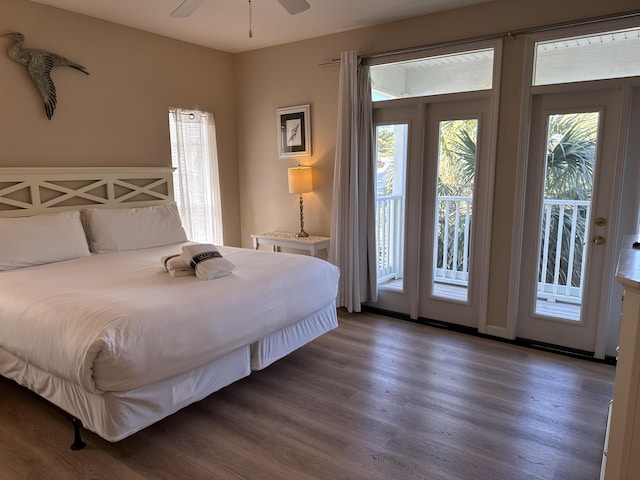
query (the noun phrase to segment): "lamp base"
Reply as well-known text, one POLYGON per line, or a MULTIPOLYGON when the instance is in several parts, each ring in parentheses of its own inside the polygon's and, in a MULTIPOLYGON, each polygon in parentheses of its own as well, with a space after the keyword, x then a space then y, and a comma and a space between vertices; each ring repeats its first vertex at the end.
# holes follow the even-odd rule
POLYGON ((303 200, 302 193, 299 194, 300 217, 300 229, 298 233, 297 232, 296 237, 301 238, 305 238, 309 236, 309 234, 308 233, 304 231, 304 225, 303 204, 303 200))

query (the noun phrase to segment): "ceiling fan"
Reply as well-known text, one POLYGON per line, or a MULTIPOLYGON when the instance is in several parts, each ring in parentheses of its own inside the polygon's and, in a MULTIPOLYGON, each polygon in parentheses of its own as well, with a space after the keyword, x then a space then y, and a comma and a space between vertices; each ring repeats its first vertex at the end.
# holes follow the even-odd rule
MULTIPOLYGON (((169 15, 172 17, 182 18, 190 16, 203 2, 205 0, 185 0, 169 15)), ((309 2, 308 4, 306 0, 277 0, 287 11, 289 14, 294 15, 302 12, 310 8, 309 2)))

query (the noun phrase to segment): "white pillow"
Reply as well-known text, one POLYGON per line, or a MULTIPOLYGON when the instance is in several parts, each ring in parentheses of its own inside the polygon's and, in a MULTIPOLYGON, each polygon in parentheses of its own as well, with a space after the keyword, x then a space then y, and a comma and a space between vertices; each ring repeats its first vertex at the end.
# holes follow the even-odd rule
POLYGON ((175 203, 164 205, 136 208, 104 209, 90 209, 85 212, 92 252, 100 253, 147 248, 185 242, 187 238, 175 203))
POLYGON ((78 210, 58 213, 14 218, 0 218, 0 271, 32 266, 89 256, 90 253, 78 210))

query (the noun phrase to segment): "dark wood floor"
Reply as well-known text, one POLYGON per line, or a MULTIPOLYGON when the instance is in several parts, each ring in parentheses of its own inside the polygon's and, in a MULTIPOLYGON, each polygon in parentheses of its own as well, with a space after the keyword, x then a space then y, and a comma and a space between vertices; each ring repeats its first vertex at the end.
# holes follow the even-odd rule
POLYGON ((575 359, 370 314, 350 315, 340 312, 340 327, 273 365, 120 442, 111 444, 88 432, 83 433, 88 447, 75 453, 68 448, 72 440, 70 423, 56 410, 6 379, 0 379, 0 480, 31 479, 293 479, 406 480, 410 479, 503 480, 589 480, 598 478, 608 403, 613 391, 613 366, 575 359))

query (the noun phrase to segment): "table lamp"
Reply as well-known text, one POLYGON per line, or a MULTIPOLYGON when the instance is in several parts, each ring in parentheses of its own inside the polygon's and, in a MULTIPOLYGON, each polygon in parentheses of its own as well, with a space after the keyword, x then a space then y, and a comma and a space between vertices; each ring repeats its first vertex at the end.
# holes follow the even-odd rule
POLYGON ((299 194, 300 214, 300 230, 296 235, 296 237, 309 237, 308 233, 304 231, 303 206, 303 199, 302 194, 314 191, 313 190, 312 173, 312 168, 308 166, 299 166, 288 168, 288 181, 289 193, 295 193, 299 194))

